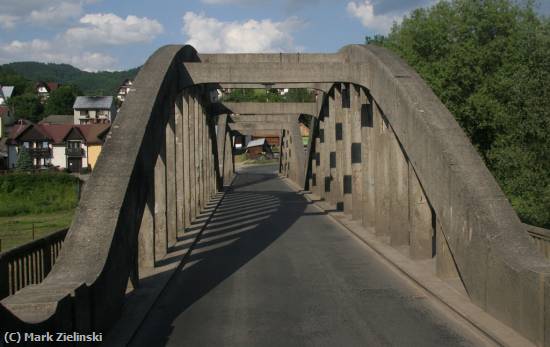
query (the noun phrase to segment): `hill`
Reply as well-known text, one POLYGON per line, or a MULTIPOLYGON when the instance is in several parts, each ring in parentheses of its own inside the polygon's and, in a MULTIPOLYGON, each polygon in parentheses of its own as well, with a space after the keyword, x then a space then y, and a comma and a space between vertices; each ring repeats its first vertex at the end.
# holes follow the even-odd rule
POLYGON ((96 72, 88 72, 80 70, 68 64, 41 63, 37 62, 16 62, 0 66, 2 68, 13 71, 27 79, 33 81, 52 81, 64 84, 72 84, 76 86, 87 95, 112 95, 116 94, 118 88, 125 79, 134 79, 140 68, 129 69, 131 70, 110 72, 106 71, 96 72))

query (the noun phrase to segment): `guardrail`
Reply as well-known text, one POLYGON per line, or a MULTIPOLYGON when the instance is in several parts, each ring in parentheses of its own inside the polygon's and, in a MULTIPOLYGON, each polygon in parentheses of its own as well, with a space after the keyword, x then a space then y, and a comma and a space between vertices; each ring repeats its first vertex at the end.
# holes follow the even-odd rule
POLYGON ((529 234, 535 241, 537 247, 544 255, 548 259, 550 259, 550 230, 526 224, 524 224, 526 230, 529 234))
POLYGON ((57 259, 68 229, 64 229, 46 236, 0 254, 0 299, 4 298, 29 285, 39 283, 47 276, 57 259))

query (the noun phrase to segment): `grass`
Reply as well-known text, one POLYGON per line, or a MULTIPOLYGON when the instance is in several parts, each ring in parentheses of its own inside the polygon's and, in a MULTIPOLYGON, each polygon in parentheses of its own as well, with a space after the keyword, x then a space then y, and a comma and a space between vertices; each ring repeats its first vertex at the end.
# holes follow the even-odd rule
POLYGON ((34 226, 36 239, 47 235, 59 230, 69 227, 76 210, 72 209, 71 210, 40 214, 0 217, 0 227, 1 251, 5 251, 33 240, 32 233, 34 223, 34 226))

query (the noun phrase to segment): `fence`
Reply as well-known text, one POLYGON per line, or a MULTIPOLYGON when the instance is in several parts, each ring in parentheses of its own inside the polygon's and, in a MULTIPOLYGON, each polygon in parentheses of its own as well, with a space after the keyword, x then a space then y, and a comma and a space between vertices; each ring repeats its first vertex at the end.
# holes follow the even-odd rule
POLYGON ((28 285, 40 283, 50 271, 58 256, 68 229, 64 229, 28 243, 0 254, 0 299, 13 294, 17 291, 28 285))

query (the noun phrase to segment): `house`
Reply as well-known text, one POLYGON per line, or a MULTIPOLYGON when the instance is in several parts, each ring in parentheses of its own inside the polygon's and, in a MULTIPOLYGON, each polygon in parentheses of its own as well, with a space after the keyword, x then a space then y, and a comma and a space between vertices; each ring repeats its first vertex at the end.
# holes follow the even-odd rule
POLYGON ((33 161, 33 165, 38 168, 45 167, 56 167, 62 169, 67 169, 72 172, 79 172, 83 169, 93 169, 99 155, 107 133, 110 128, 110 124, 85 124, 81 125, 67 124, 37 124, 21 119, 12 129, 7 141, 8 149, 8 165, 10 169, 15 168, 19 153, 23 147, 27 149, 33 161))
POLYGON ((116 110, 116 105, 112 96, 78 96, 73 106, 74 112, 74 117, 73 124, 110 124, 115 120, 117 111, 116 110))
POLYGON ((0 108, 0 139, 4 138, 6 136, 7 132, 6 133, 6 128, 15 122, 15 119, 12 114, 10 108, 6 105, 1 105, 0 108))
POLYGON ((14 87, 12 86, 0 86, 0 105, 6 105, 9 98, 11 98, 12 95, 14 91, 14 87))
POLYGON ((272 153, 271 148, 264 137, 263 139, 258 139, 250 141, 247 145, 247 149, 246 152, 248 157, 251 158, 256 158, 260 156, 265 153, 271 154, 272 153))
POLYGON ((133 84, 133 80, 129 79, 126 79, 120 86, 117 94, 117 98, 121 103, 124 102, 127 96, 130 92, 132 89, 133 84))
POLYGON ((52 92, 57 89, 61 86, 59 83, 53 82, 46 82, 40 81, 42 82, 37 82, 35 85, 35 90, 41 101, 43 104, 49 97, 51 92, 52 92))

